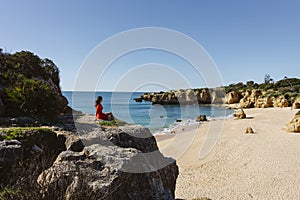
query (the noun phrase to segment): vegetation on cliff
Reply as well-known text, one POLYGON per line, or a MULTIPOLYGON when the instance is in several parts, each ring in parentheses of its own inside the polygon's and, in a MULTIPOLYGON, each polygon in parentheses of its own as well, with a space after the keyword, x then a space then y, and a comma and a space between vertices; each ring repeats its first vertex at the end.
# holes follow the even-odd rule
POLYGON ((66 100, 62 97, 60 88, 59 71, 56 65, 50 59, 42 59, 32 53, 33 52, 25 51, 17 52, 13 54, 5 53, 0 48, 0 103, 1 109, 0 116, 7 116, 11 117, 22 116, 39 117, 51 119, 61 111, 67 104, 66 100))

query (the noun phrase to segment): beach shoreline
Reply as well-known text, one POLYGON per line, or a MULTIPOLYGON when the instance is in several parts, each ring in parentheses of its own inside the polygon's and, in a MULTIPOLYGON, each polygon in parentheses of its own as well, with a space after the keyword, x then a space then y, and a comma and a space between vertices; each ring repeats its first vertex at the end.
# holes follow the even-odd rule
POLYGON ((289 133, 283 130, 284 125, 292 118, 298 110, 289 108, 261 108, 243 109, 248 117, 245 119, 228 118, 223 120, 218 120, 201 123, 200 126, 185 130, 179 133, 155 136, 160 150, 166 156, 171 156, 176 159, 180 171, 176 187, 176 198, 189 199, 204 197, 208 197, 212 199, 274 199, 278 198, 289 199, 300 199, 300 177, 296 175, 300 168, 300 162, 296 160, 300 153, 300 147, 299 143, 300 135, 296 133, 289 133), (213 127, 213 123, 222 123, 221 132, 214 146, 207 156, 202 159, 199 158, 199 153, 209 138, 207 134, 213 127), (255 134, 244 134, 247 127, 253 128, 255 134))

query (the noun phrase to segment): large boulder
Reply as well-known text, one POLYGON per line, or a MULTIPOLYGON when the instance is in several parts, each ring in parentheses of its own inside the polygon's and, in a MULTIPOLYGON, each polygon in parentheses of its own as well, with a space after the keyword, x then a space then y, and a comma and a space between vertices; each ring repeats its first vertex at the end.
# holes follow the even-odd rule
MULTIPOLYGON (((0 180, 4 187, 17 189, 21 192, 14 194, 6 194, 8 199, 112 199, 174 199, 176 181, 178 174, 178 168, 174 159, 164 157, 160 152, 158 148, 154 137, 148 129, 140 126, 128 125, 118 128, 111 128, 103 129, 93 121, 93 122, 83 116, 78 116, 78 122, 77 129, 82 141, 78 140, 78 136, 70 135, 65 131, 57 133, 46 129, 21 130, 18 141, 4 141, 0 142, 0 163, 2 168, 0 171, 0 180), (10 168, 4 166, 14 166, 10 168)), ((0 137, 8 137, 10 133, 3 132, 0 137)))
MULTIPOLYGON (((58 157, 53 166, 43 172, 37 180, 42 189, 45 198, 62 199, 104 199, 108 200, 121 199, 150 199, 174 199, 175 180, 178 173, 176 168, 172 167, 164 168, 150 172, 144 173, 131 173, 126 170, 134 168, 141 152, 133 148, 122 148, 115 146, 104 146, 97 144, 85 148, 84 152, 78 152, 66 151, 61 153, 58 157)), ((142 163, 151 167, 152 162, 142 163)))
POLYGON ((273 100, 273 106, 276 107, 280 107, 280 108, 284 107, 288 107, 289 105, 289 103, 287 99, 283 96, 279 96, 279 97, 273 100))
POLYGON ((284 128, 286 131, 291 132, 300 132, 300 112, 298 112, 294 117, 284 128))
POLYGON ((243 119, 246 118, 246 115, 244 111, 242 110, 244 109, 240 109, 236 111, 233 115, 235 117, 239 119, 243 119))
POLYGON ((60 154, 53 165, 39 176, 38 183, 42 189, 40 193, 44 194, 44 198, 65 199, 86 199, 84 198, 97 199, 174 199, 175 185, 178 174, 178 168, 174 159, 166 158, 159 152, 155 139, 149 130, 140 126, 132 126, 134 125, 103 130, 92 126, 82 128, 89 129, 89 133, 81 135, 82 141, 86 146, 82 152, 65 151, 60 154))
POLYGON ((229 104, 238 103, 240 101, 240 97, 239 93, 235 91, 232 91, 228 93, 225 95, 225 103, 229 104))

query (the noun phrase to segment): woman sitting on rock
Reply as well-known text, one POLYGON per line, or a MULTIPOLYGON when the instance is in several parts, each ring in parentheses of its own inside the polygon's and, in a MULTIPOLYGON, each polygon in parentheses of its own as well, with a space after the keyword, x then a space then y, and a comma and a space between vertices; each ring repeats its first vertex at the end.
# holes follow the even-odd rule
POLYGON ((101 103, 102 103, 103 99, 102 96, 98 96, 96 102, 95 100, 96 114, 96 119, 98 120, 102 119, 103 120, 114 120, 114 118, 111 112, 107 113, 103 113, 102 110, 103 112, 103 107, 101 103))

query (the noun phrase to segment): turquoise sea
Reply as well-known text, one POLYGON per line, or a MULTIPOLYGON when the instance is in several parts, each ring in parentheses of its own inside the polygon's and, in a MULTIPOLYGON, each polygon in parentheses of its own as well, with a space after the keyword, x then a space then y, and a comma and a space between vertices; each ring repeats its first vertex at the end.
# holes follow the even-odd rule
POLYGON ((196 116, 205 115, 209 118, 223 118, 229 116, 233 111, 218 106, 202 105, 154 105, 150 102, 135 102, 133 99, 141 96, 142 92, 136 92, 132 93, 128 92, 78 92, 64 91, 63 94, 68 100, 70 105, 73 109, 81 111, 88 114, 95 114, 95 99, 99 96, 103 96, 103 102, 104 112, 113 112, 115 117, 130 123, 142 125, 148 127, 154 134, 163 131, 167 131, 180 124, 175 120, 182 120, 182 123, 195 123, 196 116))

